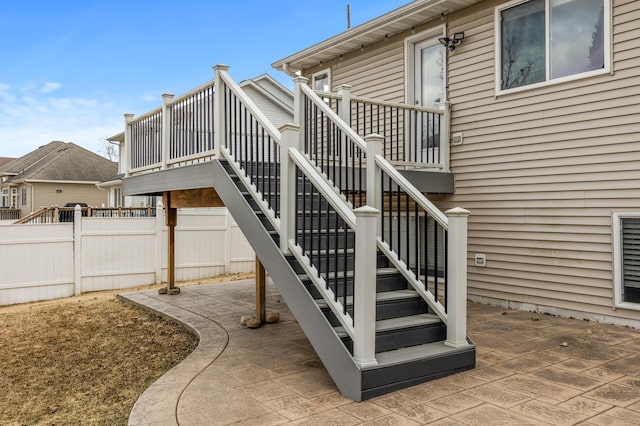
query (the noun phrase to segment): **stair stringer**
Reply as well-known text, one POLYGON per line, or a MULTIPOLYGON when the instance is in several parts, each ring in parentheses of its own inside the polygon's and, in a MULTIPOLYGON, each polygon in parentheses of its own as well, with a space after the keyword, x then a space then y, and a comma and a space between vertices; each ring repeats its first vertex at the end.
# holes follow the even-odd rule
POLYGON ((337 335, 325 316, 306 289, 295 272, 291 267, 278 246, 268 233, 219 160, 212 161, 214 187, 220 197, 265 267, 288 307, 292 312, 332 378, 343 395, 356 401, 362 401, 361 370, 337 335))

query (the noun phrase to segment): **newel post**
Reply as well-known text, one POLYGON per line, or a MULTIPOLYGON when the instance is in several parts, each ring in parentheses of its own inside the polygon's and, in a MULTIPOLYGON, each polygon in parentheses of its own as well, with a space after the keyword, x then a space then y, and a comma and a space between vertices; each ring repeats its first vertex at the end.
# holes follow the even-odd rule
POLYGON ((366 200, 368 205, 380 210, 382 209, 381 198, 381 190, 380 186, 381 182, 380 177, 380 169, 376 166, 375 156, 379 155, 383 155, 383 150, 384 136, 377 134, 366 135, 364 139, 367 145, 366 158, 367 158, 366 167, 366 200))
POLYGON ((74 211, 74 283, 74 295, 79 296, 82 291, 82 210, 80 205, 76 204, 74 211))
POLYGON ((280 247, 283 252, 289 252, 288 243, 290 239, 295 239, 295 224, 296 220, 295 201, 297 196, 296 185, 296 178, 295 165, 289 155, 289 148, 297 148, 299 145, 299 133, 300 127, 297 125, 288 123, 280 127, 281 138, 280 151, 281 149, 280 178, 280 195, 281 199, 280 226, 280 247))
POLYGON ((162 122, 161 145, 162 149, 161 164, 161 169, 166 169, 167 167, 169 156, 169 146, 171 122, 171 118, 169 113, 169 109, 168 105, 175 95, 166 93, 162 95, 162 122))
POLYGON ((125 113, 124 116, 125 125, 124 140, 124 152, 120 155, 124 154, 121 163, 124 168, 123 173, 125 174, 125 178, 129 176, 131 168, 132 139, 130 123, 135 115, 131 113, 125 113))
POLYGON ((463 347, 469 345, 466 335, 467 301, 467 224, 470 211, 457 207, 445 212, 449 222, 448 236, 447 295, 447 308, 448 316, 446 345, 453 347, 463 347))
POLYGON ((304 126, 305 112, 304 114, 305 106, 305 97, 301 87, 303 85, 307 85, 309 80, 304 77, 297 77, 293 79, 294 85, 294 122, 299 128, 299 141, 297 146, 304 152, 305 124, 304 126))
POLYGON ((337 93, 340 98, 338 101, 338 114, 343 121, 348 125, 351 126, 351 92, 352 85, 343 84, 337 87, 337 93))
POLYGON ((356 221, 354 288, 354 359, 362 366, 368 366, 377 365, 375 354, 376 294, 376 261, 377 241, 376 230, 380 211, 370 206, 364 206, 354 210, 356 221))
POLYGON ((225 110, 224 99, 225 85, 223 80, 222 73, 229 71, 229 66, 220 64, 213 67, 215 73, 214 90, 214 150, 216 158, 221 158, 221 149, 225 143, 225 117, 224 108, 225 110))
POLYGON ((443 172, 450 173, 450 145, 451 109, 450 102, 445 101, 439 104, 440 107, 443 111, 442 120, 440 124, 440 153, 443 166, 443 172))

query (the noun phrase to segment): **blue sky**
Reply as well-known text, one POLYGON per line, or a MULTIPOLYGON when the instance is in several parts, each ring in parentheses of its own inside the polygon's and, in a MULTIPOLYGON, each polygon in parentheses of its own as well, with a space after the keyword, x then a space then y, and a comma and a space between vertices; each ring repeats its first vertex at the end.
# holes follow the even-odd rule
POLYGON ((182 94, 212 79, 214 64, 223 63, 230 66, 230 75, 238 82, 267 72, 290 87, 290 78, 269 66, 275 61, 346 30, 346 5, 350 3, 352 27, 406 4, 408 0, 367 1, 355 0, 317 2, 281 0, 264 1, 122 0, 20 0, 3 3, 0 12, 0 157, 18 157, 53 140, 73 142, 95 152, 104 151, 104 139, 123 130, 123 113, 142 114, 160 105, 162 93, 182 94))

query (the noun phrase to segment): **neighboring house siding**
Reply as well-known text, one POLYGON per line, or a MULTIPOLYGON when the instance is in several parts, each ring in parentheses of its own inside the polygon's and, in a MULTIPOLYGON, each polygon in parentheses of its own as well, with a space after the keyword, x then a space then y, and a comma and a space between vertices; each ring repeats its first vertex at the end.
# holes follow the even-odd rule
POLYGON ((293 113, 285 111, 284 109, 275 104, 273 100, 266 98, 263 94, 248 86, 243 88, 245 92, 276 128, 278 128, 287 123, 293 122, 293 113))
MULTIPOLYGON (((640 111, 640 2, 613 0, 613 73, 495 97, 494 6, 505 2, 485 2, 449 16, 448 33, 465 31, 465 40, 448 58, 449 97, 452 107, 452 133, 463 132, 464 144, 451 147, 451 168, 456 178, 456 194, 435 199, 442 209, 458 206, 470 209, 468 274, 470 295, 500 299, 617 317, 640 319, 640 311, 613 310, 612 241, 611 211, 640 211, 640 171, 640 141, 637 124, 640 111), (472 259, 474 253, 486 253, 487 267, 474 267, 472 259)), ((394 42, 333 65, 331 84, 350 83, 356 94, 394 100, 404 100, 403 42, 394 42)))
POLYGON ((83 184, 61 183, 34 183, 34 204, 33 209, 36 210, 41 207, 47 206, 62 206, 67 203, 74 202, 83 202, 91 206, 99 207, 103 204, 108 206, 108 192, 97 188, 94 183, 83 184), (55 191, 62 189, 60 193, 55 191))

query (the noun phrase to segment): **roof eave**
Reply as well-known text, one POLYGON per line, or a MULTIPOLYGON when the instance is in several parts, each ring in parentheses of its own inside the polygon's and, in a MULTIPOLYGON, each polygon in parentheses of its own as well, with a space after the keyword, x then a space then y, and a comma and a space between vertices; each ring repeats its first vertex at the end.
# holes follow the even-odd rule
POLYGON ((326 60, 356 50, 358 46, 367 45, 383 39, 387 36, 391 36, 410 28, 419 22, 435 18, 440 15, 459 10, 472 4, 477 3, 482 0, 415 0, 399 8, 343 32, 337 35, 277 61, 272 64, 273 68, 290 73, 297 71, 301 71, 305 68, 304 64, 312 60, 319 64, 321 60, 326 60), (398 29, 398 21, 406 21, 420 13, 420 21, 408 23, 402 29, 398 29), (360 43, 365 39, 369 40, 368 43, 360 43), (425 13, 433 9, 433 14, 425 13))

